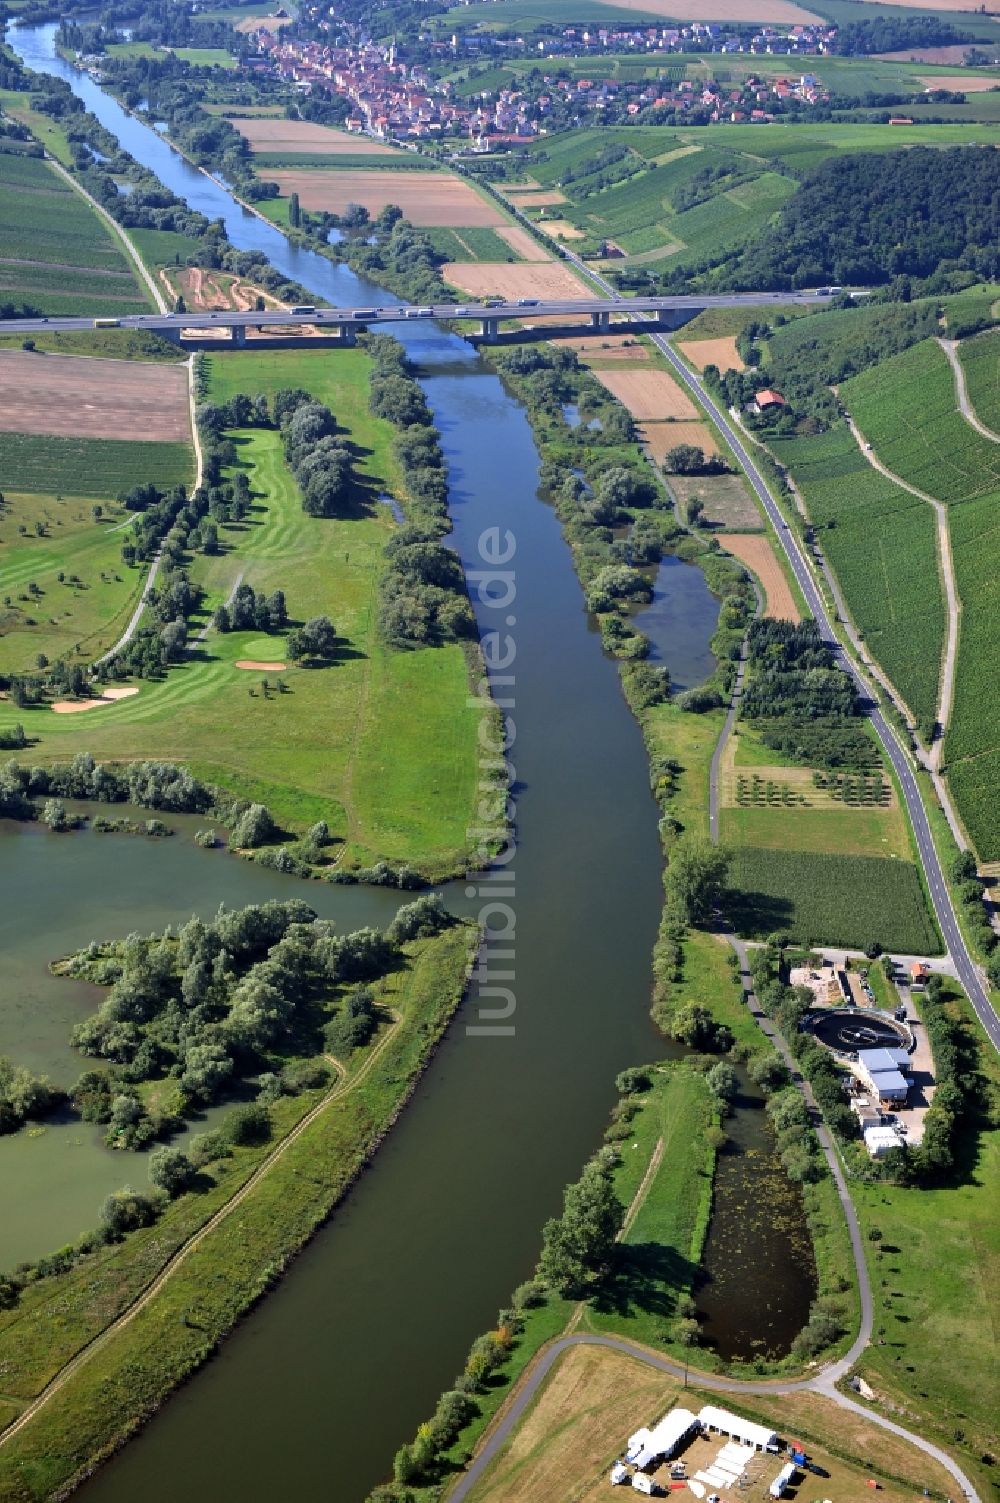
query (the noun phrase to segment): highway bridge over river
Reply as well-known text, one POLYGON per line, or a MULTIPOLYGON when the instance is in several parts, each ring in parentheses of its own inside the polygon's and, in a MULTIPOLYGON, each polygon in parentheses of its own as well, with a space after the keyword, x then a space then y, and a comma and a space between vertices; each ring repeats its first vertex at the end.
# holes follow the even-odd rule
MULTIPOLYGON (((567 326, 606 330, 614 314, 616 330, 676 326, 678 313, 694 314, 707 307, 767 307, 792 304, 827 306, 841 290, 821 289, 817 291, 690 294, 658 297, 496 300, 414 306, 393 302, 377 306, 349 307, 297 306, 287 309, 139 314, 99 319, 71 316, 11 319, 0 322, 0 333, 29 337, 45 330, 70 332, 105 326, 151 331, 187 347, 198 347, 210 339, 214 345, 227 334, 234 345, 244 345, 249 332, 268 331, 253 343, 273 342, 305 330, 314 338, 352 344, 357 333, 369 327, 424 318, 480 323, 479 337, 487 341, 496 340, 502 320, 558 319, 567 326)), ((853 296, 863 295, 860 289, 851 289, 853 296)))

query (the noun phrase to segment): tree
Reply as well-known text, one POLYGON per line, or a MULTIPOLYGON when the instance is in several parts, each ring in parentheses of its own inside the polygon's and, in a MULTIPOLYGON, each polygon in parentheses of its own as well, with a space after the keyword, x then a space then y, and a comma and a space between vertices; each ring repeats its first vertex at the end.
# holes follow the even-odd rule
POLYGON ((686 921, 697 926, 703 926, 710 920, 722 897, 730 859, 729 853, 723 848, 716 846, 706 837, 686 834, 677 841, 671 852, 666 881, 667 893, 680 909, 686 921))
POLYGON ((195 1176, 195 1168, 191 1161, 182 1150, 164 1146, 155 1150, 151 1155, 149 1161, 149 1177, 152 1184, 163 1191, 172 1199, 184 1192, 191 1184, 195 1176))
POLYGON ((705 456, 703 450, 696 446, 688 444, 679 444, 670 449, 666 455, 663 467, 667 473, 682 474, 694 474, 701 473, 705 466, 705 456))
POLYGON ((287 651, 292 660, 300 663, 309 660, 330 661, 335 657, 337 648, 337 637, 335 629, 328 616, 323 615, 311 618, 300 628, 293 629, 287 636, 287 651))
POLYGON ((273 836, 276 828, 272 817, 265 805, 253 803, 237 819, 230 833, 230 842, 235 849, 254 849, 264 844, 273 836))
POLYGON ((290 194, 288 206, 288 218, 290 226, 294 228, 300 227, 301 221, 301 217, 300 202, 298 193, 294 192, 290 194))
POLYGON ((707 1051, 728 1047, 732 1039, 725 1027, 717 1023, 707 1008, 692 1001, 677 1011, 670 1024, 671 1036, 691 1049, 699 1051, 707 1051))
POLYGON ((722 1102, 727 1104, 733 1101, 738 1093, 738 1079, 734 1068, 726 1060, 719 1060, 706 1074, 705 1079, 710 1091, 722 1102))
POLYGON ((601 1276, 607 1267, 625 1211, 615 1192, 612 1175, 614 1156, 609 1150, 603 1150, 585 1166, 581 1179, 566 1188, 562 1217, 548 1221, 543 1230, 543 1247, 539 1265, 539 1274, 547 1284, 562 1295, 580 1294, 601 1276))

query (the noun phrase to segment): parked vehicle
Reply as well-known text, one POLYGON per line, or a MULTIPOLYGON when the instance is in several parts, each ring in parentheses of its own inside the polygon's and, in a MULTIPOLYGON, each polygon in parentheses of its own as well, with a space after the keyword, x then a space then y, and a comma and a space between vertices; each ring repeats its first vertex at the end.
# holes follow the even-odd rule
POLYGON ((292 314, 301 315, 313 314, 317 311, 315 305, 294 305, 289 310, 292 314))

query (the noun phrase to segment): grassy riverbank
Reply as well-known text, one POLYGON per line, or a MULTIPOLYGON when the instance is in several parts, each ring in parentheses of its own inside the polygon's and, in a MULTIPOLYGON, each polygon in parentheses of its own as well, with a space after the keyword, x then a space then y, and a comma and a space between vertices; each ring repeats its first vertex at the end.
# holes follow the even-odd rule
POLYGON ((395 1119, 460 1000, 477 937, 473 928, 461 926, 406 948, 407 967, 389 977, 380 999, 399 1019, 349 1062, 347 1080, 324 1096, 313 1093, 279 1102, 274 1114, 278 1146, 234 1149, 232 1158, 213 1165, 208 1187, 174 1201, 157 1224, 95 1254, 68 1272, 30 1284, 15 1309, 0 1313, 0 1362, 5 1398, 22 1410, 60 1376, 68 1362, 90 1342, 89 1354, 20 1431, 0 1443, 0 1496, 8 1503, 31 1503, 49 1497, 110 1452, 155 1409, 168 1392, 207 1357, 238 1318, 265 1291, 342 1196, 395 1119), (195 1243, 196 1233, 262 1169, 236 1215, 225 1214, 195 1243), (139 1296, 169 1263, 173 1269, 146 1301, 139 1296), (319 1108, 294 1140, 288 1136, 310 1108, 319 1108))

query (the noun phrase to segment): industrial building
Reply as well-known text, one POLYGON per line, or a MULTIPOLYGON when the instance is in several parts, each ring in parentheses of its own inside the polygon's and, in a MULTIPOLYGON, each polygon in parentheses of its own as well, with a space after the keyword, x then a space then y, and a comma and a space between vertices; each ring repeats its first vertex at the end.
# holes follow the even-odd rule
POLYGON ((890 1107, 905 1102, 908 1094, 909 1085, 903 1072, 909 1070, 909 1058, 906 1050, 899 1048, 860 1049, 857 1056, 857 1072, 872 1095, 881 1105, 890 1107))

